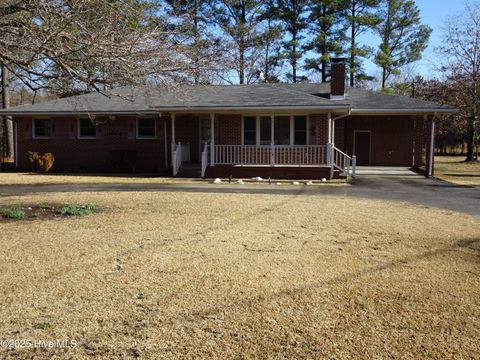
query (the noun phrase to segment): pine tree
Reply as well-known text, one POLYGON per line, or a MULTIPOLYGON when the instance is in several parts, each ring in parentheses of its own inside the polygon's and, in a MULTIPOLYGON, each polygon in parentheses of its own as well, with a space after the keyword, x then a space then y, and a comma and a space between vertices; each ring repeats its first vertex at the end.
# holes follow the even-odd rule
POLYGON ((341 21, 343 10, 343 1, 337 0, 313 0, 310 5, 311 11, 309 18, 310 28, 310 32, 313 37, 312 41, 307 44, 305 50, 312 50, 320 56, 316 58, 310 58, 306 60, 305 68, 308 70, 315 70, 321 72, 321 82, 327 82, 330 76, 329 71, 329 61, 331 55, 339 55, 344 52, 345 36, 345 23, 341 21))
POLYGON ((287 38, 283 41, 282 45, 285 57, 289 62, 292 70, 286 75, 294 84, 299 80, 304 80, 304 78, 297 75, 298 63, 302 56, 301 46, 301 42, 304 38, 304 33, 307 27, 307 19, 306 15, 308 0, 278 0, 278 4, 279 18, 281 22, 283 30, 287 38))
POLYGON ((383 0, 383 7, 379 13, 382 22, 375 28, 381 39, 381 43, 375 59, 375 63, 382 68, 382 88, 386 87, 387 81, 392 74, 399 74, 402 67, 406 65, 421 59, 422 52, 426 49, 432 29, 421 23, 420 12, 418 8, 413 0, 383 0))
POLYGON ((366 80, 370 78, 363 72, 362 65, 362 58, 368 57, 374 51, 371 47, 359 44, 358 37, 366 31, 380 24, 380 19, 377 9, 380 3, 380 0, 345 0, 345 19, 350 31, 348 52, 350 65, 349 74, 349 81, 352 88, 355 84, 355 79, 366 80))
POLYGON ((187 71, 188 75, 192 77, 195 84, 204 83, 209 83, 209 73, 215 67, 211 60, 217 57, 211 55, 217 52, 218 48, 218 42, 210 31, 211 19, 211 14, 208 0, 166 0, 169 21, 177 39, 183 46, 185 50, 184 55, 189 58, 190 67, 187 71))
POLYGON ((238 78, 240 84, 250 83, 258 80, 260 73, 260 64, 262 57, 261 48, 265 33, 260 26, 264 20, 262 16, 264 12, 264 1, 258 0, 218 0, 213 2, 214 17, 217 24, 225 36, 225 40, 231 43, 230 54, 233 58, 232 68, 236 71, 238 78))
POLYGON ((263 78, 259 79, 265 82, 280 82, 278 70, 282 67, 284 58, 282 51, 282 46, 281 42, 282 38, 282 28, 280 22, 280 12, 278 7, 277 0, 267 0, 261 18, 264 22, 263 38, 259 45, 263 50, 264 55, 263 66, 263 78))

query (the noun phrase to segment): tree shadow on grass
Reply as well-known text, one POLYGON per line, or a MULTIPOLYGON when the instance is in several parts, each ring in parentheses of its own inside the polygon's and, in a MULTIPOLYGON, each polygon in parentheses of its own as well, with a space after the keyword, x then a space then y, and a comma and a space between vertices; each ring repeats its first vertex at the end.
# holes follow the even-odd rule
MULTIPOLYGON (((412 256, 404 257, 400 259, 394 260, 358 271, 341 274, 328 280, 309 283, 281 290, 273 294, 270 298, 281 298, 299 294, 310 290, 319 289, 342 283, 346 283, 379 273, 415 263, 422 260, 460 249, 467 249, 477 251, 476 257, 480 266, 480 238, 474 239, 462 239, 451 245, 428 251, 412 256)), ((198 311, 180 316, 179 320, 185 320, 189 321, 191 316, 202 318, 214 315, 228 310, 233 307, 249 307, 262 302, 270 300, 263 295, 259 295, 248 299, 239 299, 223 306, 209 308, 202 311, 198 311)), ((474 275, 480 275, 480 269, 479 273, 474 275)))

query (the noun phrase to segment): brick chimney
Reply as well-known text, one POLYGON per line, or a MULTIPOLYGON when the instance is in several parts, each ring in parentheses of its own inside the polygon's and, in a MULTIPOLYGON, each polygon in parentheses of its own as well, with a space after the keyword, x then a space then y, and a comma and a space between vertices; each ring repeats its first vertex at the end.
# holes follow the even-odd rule
POLYGON ((341 100, 345 99, 346 70, 346 58, 331 58, 331 81, 330 100, 341 100))

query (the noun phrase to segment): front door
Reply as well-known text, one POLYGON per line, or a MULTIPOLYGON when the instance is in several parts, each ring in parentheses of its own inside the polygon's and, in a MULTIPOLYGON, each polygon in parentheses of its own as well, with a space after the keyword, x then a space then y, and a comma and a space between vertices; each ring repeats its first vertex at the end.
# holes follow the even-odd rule
POLYGON ((370 131, 354 131, 354 146, 353 153, 356 157, 357 161, 357 165, 362 166, 366 166, 370 165, 370 140, 371 135, 370 131))
MULTIPOLYGON (((204 144, 206 143, 210 143, 211 139, 211 121, 209 116, 207 117, 201 117, 199 118, 200 126, 200 154, 203 149, 204 144)), ((218 122, 215 122, 215 143, 218 144, 218 122)))

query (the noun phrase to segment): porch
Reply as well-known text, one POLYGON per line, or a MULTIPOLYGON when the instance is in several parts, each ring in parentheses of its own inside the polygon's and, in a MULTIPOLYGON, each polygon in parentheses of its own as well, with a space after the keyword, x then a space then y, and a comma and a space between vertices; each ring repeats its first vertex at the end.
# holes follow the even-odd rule
MULTIPOLYGON (((254 176, 289 179, 303 178, 308 179, 335 178, 346 177, 351 178, 355 177, 356 161, 355 155, 352 158, 331 144, 323 145, 287 146, 226 145, 218 145, 205 143, 202 150, 200 168, 202 177, 212 178, 217 177, 249 177, 254 176)), ((189 150, 189 146, 184 146, 180 143, 172 145, 172 153, 173 175, 177 176, 180 172, 186 158, 184 152, 189 150)))
POLYGON ((179 176, 186 168, 191 169, 197 163, 199 175, 203 177, 251 177, 255 176, 290 179, 312 179, 348 177, 355 177, 356 159, 333 145, 334 130, 330 114, 320 115, 321 119, 316 119, 311 115, 273 115, 265 116, 251 115, 239 117, 238 115, 222 115, 222 121, 214 114, 210 114, 207 121, 205 115, 194 118, 190 117, 182 119, 171 113, 171 162, 173 176, 179 176), (192 134, 185 133, 185 124, 189 123, 193 132, 198 131, 198 143, 176 141, 181 135, 176 132, 176 123, 180 122, 184 140, 193 139, 192 134), (241 140, 241 144, 218 144, 219 139, 218 132, 225 133, 226 126, 235 139, 241 140), (319 144, 319 137, 315 134, 321 131, 324 124, 329 126, 325 129, 327 144, 319 144), (226 125, 231 119, 236 119, 236 126, 226 125), (247 139, 247 131, 251 131, 252 137, 247 139), (200 147, 198 153, 196 147, 200 147))

